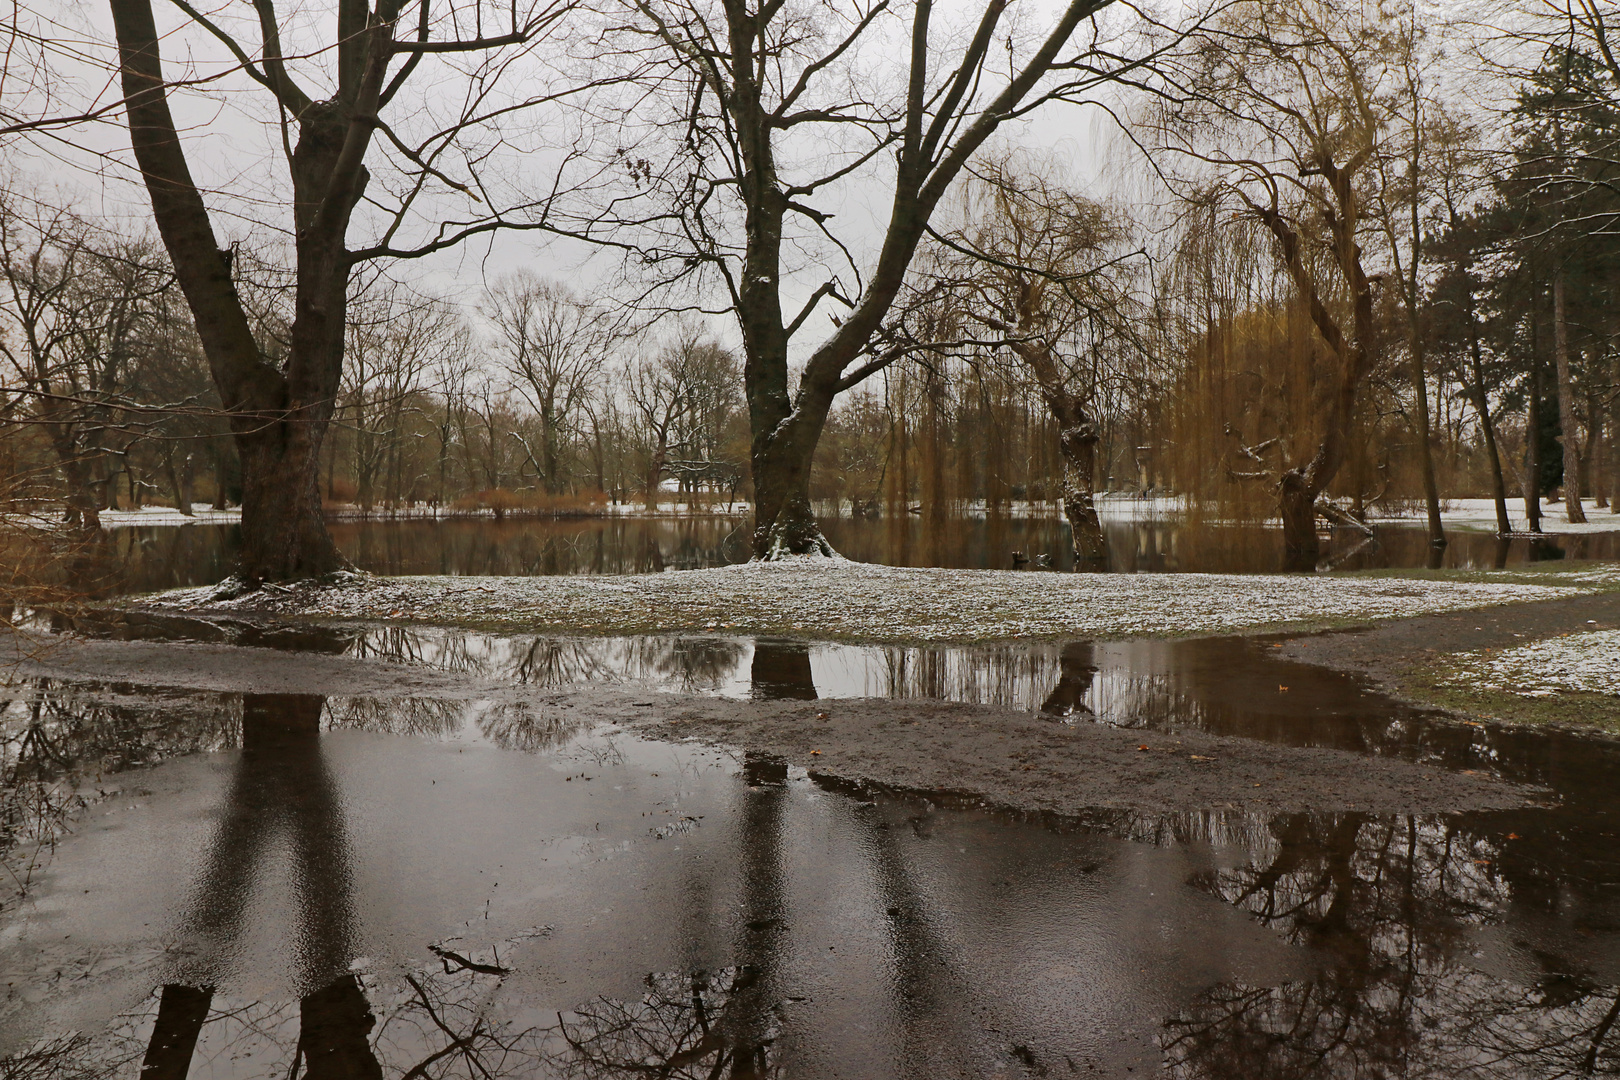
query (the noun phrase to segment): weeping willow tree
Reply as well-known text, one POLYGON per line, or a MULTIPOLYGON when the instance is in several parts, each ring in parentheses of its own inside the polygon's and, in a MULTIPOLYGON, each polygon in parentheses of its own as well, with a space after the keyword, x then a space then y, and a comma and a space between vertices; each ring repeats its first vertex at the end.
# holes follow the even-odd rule
MULTIPOLYGON (((1256 524, 1277 514, 1280 482, 1292 462, 1310 458, 1324 444, 1329 424, 1341 422, 1323 405, 1342 375, 1339 356, 1323 339, 1309 303, 1277 265, 1268 231, 1257 221, 1225 217, 1212 202, 1183 218, 1177 246, 1160 286, 1176 363, 1164 398, 1163 462, 1174 487, 1186 494, 1190 515, 1256 524)), ((1395 297, 1385 296, 1371 306, 1368 322, 1368 383, 1343 422, 1343 448, 1338 470, 1317 494, 1338 496, 1348 506, 1348 518, 1361 517, 1368 503, 1384 497, 1412 464, 1395 456, 1404 443, 1391 368, 1395 297)))

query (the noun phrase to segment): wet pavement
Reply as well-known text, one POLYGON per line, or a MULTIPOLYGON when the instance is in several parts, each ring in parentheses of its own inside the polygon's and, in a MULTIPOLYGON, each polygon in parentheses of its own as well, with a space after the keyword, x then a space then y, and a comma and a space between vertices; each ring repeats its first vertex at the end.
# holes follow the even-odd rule
POLYGON ((1397 706, 1335 672, 1272 658, 1268 641, 1123 642, 943 649, 874 649, 723 638, 569 639, 171 622, 123 627, 126 636, 202 637, 398 660, 557 688, 607 683, 645 689, 653 712, 667 691, 767 698, 905 696, 1012 705, 1063 722, 1206 731, 1281 744, 1331 746, 1485 772, 1547 788, 1546 806, 1471 814, 1262 813, 1221 809, 1162 815, 1108 809, 1065 818, 1017 816, 946 796, 855 787, 771 760, 579 722, 565 709, 519 702, 199 693, 36 680, 13 687, 3 714, 7 863, 17 876, 0 901, 0 1076, 25 1078, 834 1076, 1551 1077, 1620 1072, 1619 743, 1598 736, 1456 723, 1397 706))

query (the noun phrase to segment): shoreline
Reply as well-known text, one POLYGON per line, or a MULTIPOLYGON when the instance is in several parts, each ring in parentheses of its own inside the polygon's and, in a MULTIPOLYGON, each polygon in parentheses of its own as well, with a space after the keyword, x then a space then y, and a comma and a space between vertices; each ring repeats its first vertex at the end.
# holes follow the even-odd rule
POLYGON ((435 576, 385 577, 344 571, 320 582, 275 585, 244 593, 231 583, 134 597, 106 607, 159 615, 258 615, 309 622, 425 624, 493 632, 535 632, 597 636, 700 632, 866 644, 944 643, 1281 633, 1343 628, 1443 612, 1620 591, 1620 565, 1565 563, 1525 570, 1369 573, 1296 576, 1211 574, 1123 575, 896 567, 809 557, 648 574, 520 577, 435 576))

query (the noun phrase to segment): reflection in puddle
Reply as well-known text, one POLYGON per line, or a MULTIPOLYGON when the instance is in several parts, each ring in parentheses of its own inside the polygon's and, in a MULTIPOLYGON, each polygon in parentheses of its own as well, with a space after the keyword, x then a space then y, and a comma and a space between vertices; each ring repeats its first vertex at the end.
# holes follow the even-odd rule
MULTIPOLYGON (((872 650, 857 668, 835 647, 698 637, 590 642, 391 632, 341 635, 330 647, 566 686, 584 678, 762 696, 832 696, 856 684, 980 694, 1081 723, 1091 717, 1423 758, 1548 787, 1548 807, 1458 815, 1097 811, 1077 819, 1025 819, 818 780, 779 761, 636 740, 612 729, 589 730, 548 705, 294 696, 151 695, 128 686, 19 685, 0 718, 8 787, 58 783, 93 796, 36 866, 31 890, 0 905, 0 1076, 33 1078, 566 1077, 1137 1075, 1165 1064, 1176 1077, 1563 1076, 1620 1072, 1620 750, 1613 741, 1558 732, 1448 724, 1391 705, 1331 673, 1272 660, 1256 642, 1073 643, 1016 650, 872 650)), ((17 811, 14 857, 48 831, 17 811)))

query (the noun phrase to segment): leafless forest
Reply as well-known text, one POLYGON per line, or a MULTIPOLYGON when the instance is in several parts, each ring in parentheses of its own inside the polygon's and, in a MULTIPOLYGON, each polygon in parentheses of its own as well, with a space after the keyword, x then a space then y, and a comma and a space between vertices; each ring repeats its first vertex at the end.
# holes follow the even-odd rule
POLYGON ((0 472, 13 519, 51 522, 53 536, 99 527, 103 512, 147 505, 241 507, 248 582, 321 574, 343 564, 322 523, 330 512, 565 514, 662 502, 750 507, 757 557, 830 550, 815 516, 1052 507, 1067 515, 1082 559, 1100 554, 1094 491, 1183 496, 1195 515, 1282 520, 1291 568, 1316 565, 1318 522, 1360 520, 1375 503, 1425 512, 1438 547, 1442 499, 1494 496, 1504 533, 1508 500, 1569 515, 1615 512, 1620 494, 1620 309, 1616 307, 1620 69, 1608 36, 1620 10, 1592 0, 1458 6, 1258 0, 1160 8, 1097 0, 1048 5, 676 0, 342 1, 309 9, 110 0, 110 9, 36 3, 4 16, 0 183, 0 472))

